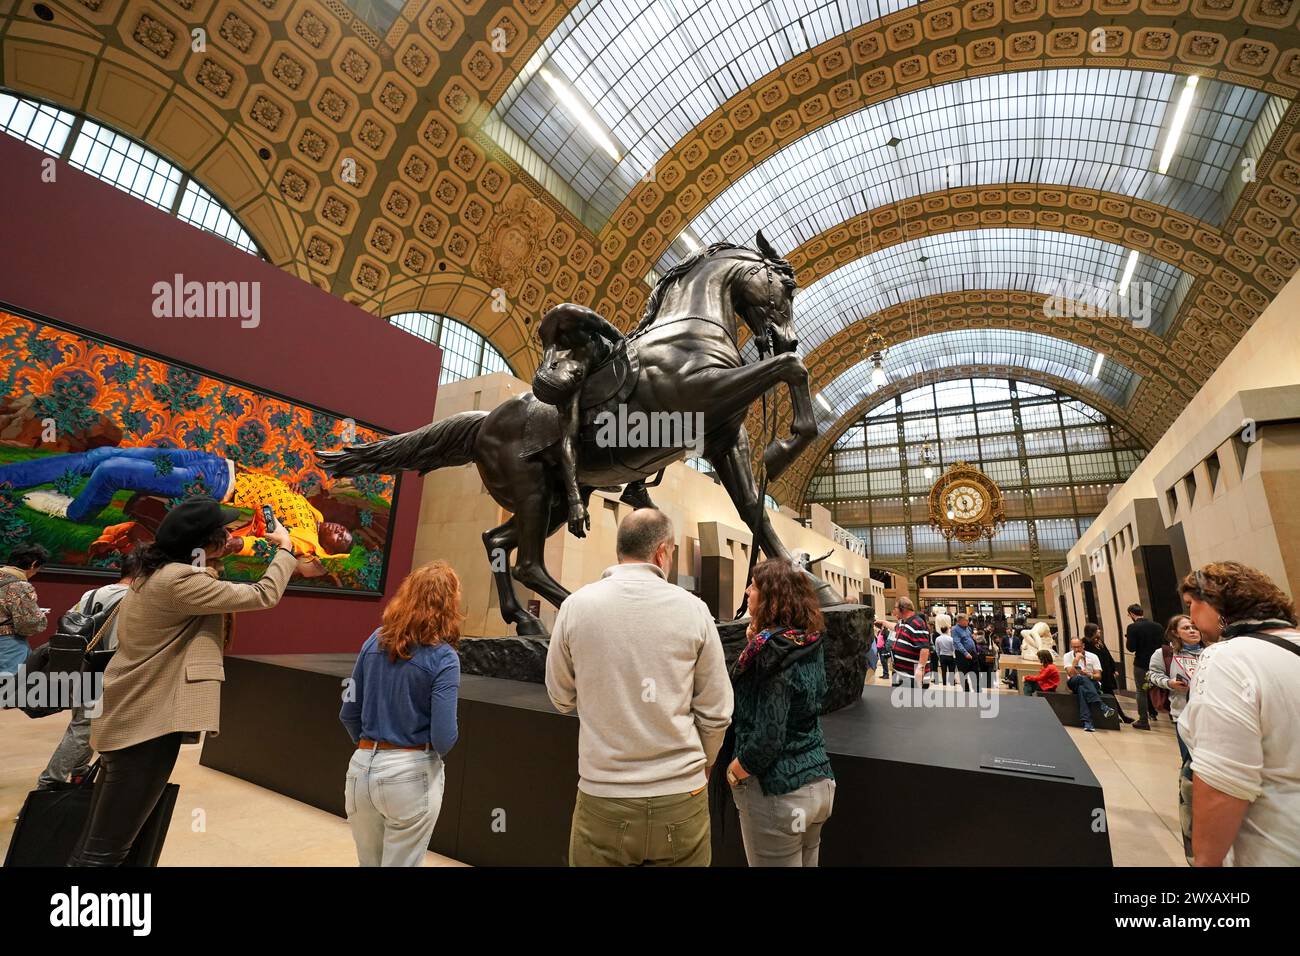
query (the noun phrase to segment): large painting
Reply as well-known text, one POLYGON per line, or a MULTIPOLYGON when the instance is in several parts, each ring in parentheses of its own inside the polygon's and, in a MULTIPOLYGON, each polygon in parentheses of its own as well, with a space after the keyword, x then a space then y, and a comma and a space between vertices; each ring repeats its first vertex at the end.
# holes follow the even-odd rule
POLYGON ((0 561, 19 543, 38 541, 52 553, 48 569, 111 574, 124 553, 148 544, 167 509, 187 496, 206 493, 238 509, 242 517, 228 529, 237 540, 221 562, 227 580, 257 580, 275 550, 263 536, 262 504, 268 504, 292 535, 301 558, 290 587, 307 590, 382 594, 397 481, 389 475, 334 479, 315 466, 313 452, 386 437, 389 433, 47 321, 0 309, 0 561))

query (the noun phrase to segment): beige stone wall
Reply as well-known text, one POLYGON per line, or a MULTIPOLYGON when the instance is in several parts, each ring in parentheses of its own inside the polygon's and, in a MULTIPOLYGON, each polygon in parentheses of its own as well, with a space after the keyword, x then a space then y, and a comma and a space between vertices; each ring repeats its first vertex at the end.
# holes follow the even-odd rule
MULTIPOLYGON (((501 617, 481 534, 510 517, 487 494, 474 465, 438 470, 423 478, 422 502, 414 552, 415 565, 439 558, 449 561, 462 578, 467 616, 462 632, 472 636, 497 636, 512 633, 501 617)), ((701 554, 701 525, 717 525, 718 539, 736 561, 731 608, 737 606, 743 594, 751 536, 736 513, 725 490, 710 477, 677 462, 666 471, 662 483, 649 491, 656 504, 673 520, 677 541, 675 578, 695 578, 701 554)), ((551 575, 570 591, 597 579, 604 569, 615 562, 616 529, 620 518, 631 510, 614 495, 596 491, 589 504, 592 527, 584 540, 561 531, 547 541, 546 562, 551 575)), ((787 508, 780 513, 768 511, 775 528, 788 550, 803 550, 815 557, 834 552, 813 569, 854 601, 868 585, 869 560, 836 545, 830 538, 802 526, 787 508)), ((527 390, 527 385, 504 372, 440 386, 435 421, 469 409, 490 409, 509 397, 527 390)), ((554 622, 555 609, 542 600, 541 617, 548 627, 554 622)), ((539 596, 516 584, 521 603, 539 596)))
POLYGON ((1166 494, 1179 475, 1192 474, 1206 489, 1209 476, 1208 455, 1217 457, 1220 469, 1219 486, 1192 502, 1191 486, 1174 488, 1193 566, 1211 560, 1235 559, 1257 566, 1293 594, 1300 592, 1300 540, 1297 511, 1300 500, 1300 449, 1296 426, 1279 423, 1300 414, 1300 342, 1296 316, 1300 309, 1300 278, 1293 277, 1207 381, 1070 552, 1070 565, 1087 561, 1087 556, 1121 531, 1125 512, 1139 499, 1155 499, 1168 523, 1174 520, 1166 494), (1270 421, 1249 445, 1233 444, 1244 410, 1265 409, 1270 421))

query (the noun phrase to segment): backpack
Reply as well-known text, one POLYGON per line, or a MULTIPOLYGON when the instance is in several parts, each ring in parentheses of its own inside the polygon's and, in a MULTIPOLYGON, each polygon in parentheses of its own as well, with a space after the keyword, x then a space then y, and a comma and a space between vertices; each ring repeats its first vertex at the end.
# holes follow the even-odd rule
MULTIPOLYGON (((1145 682, 1145 687, 1152 707, 1159 711, 1166 713, 1170 713, 1170 695, 1168 690, 1152 684, 1148 675, 1145 682)), ((1163 665, 1166 675, 1170 674, 1173 655, 1172 645, 1164 644, 1161 649, 1163 665)))
POLYGON ((48 669, 49 674, 79 674, 84 669, 101 672, 114 652, 91 645, 95 638, 105 632, 120 603, 125 592, 106 606, 99 604, 97 600, 100 591, 96 590, 87 602, 88 613, 72 608, 60 618, 55 632, 50 639, 48 669))

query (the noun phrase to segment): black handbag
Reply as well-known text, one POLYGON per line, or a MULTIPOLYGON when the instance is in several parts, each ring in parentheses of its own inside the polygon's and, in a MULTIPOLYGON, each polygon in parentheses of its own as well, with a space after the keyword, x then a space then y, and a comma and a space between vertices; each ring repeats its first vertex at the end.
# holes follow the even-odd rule
MULTIPOLYGON (((27 797, 13 832, 4 863, 5 867, 45 867, 66 866, 78 849, 86 828, 99 766, 97 760, 82 781, 75 783, 58 783, 52 789, 31 791, 27 797)), ((123 865, 129 867, 155 867, 162 851, 179 792, 179 784, 168 783, 139 833, 123 865)))

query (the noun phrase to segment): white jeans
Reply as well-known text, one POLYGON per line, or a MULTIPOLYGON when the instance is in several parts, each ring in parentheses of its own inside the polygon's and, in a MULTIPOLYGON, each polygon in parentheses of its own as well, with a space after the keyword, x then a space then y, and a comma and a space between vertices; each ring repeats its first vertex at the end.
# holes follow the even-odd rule
POLYGON ((440 811, 445 783, 444 763, 436 752, 398 750, 358 749, 351 759, 345 780, 345 810, 352 831, 360 865, 394 867, 421 865, 440 811))
POLYGON ((763 794, 759 780, 751 774, 730 790, 737 809, 747 861, 750 867, 814 867, 818 866, 822 827, 831 816, 835 791, 835 781, 829 778, 815 780, 790 793, 770 796, 763 794))

